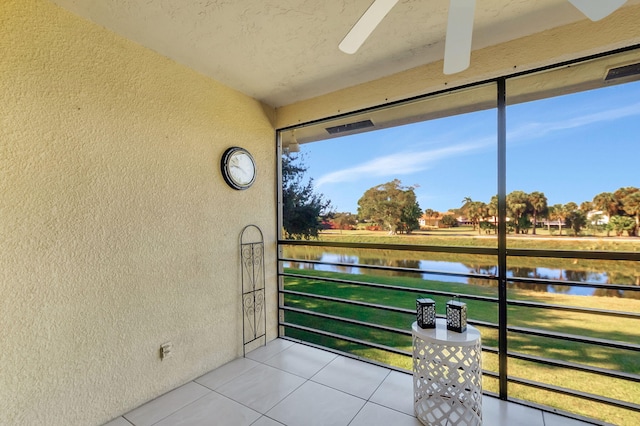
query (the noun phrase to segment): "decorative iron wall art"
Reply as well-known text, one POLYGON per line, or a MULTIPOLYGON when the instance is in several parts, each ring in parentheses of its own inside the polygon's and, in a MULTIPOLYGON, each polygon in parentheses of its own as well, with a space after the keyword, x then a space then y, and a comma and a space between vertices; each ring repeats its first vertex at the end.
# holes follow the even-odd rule
POLYGON ((240 237, 240 255, 242 275, 242 300, 243 322, 243 353, 246 354, 247 345, 251 344, 259 339, 264 339, 266 345, 266 323, 264 245, 263 233, 256 225, 248 225, 242 231, 240 237))

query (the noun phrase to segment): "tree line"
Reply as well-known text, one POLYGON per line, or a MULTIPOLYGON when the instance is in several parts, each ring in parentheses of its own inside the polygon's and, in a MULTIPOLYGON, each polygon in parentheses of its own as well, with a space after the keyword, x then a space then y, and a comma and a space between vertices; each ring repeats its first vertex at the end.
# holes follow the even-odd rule
MULTIPOLYGON (((561 235, 563 224, 577 236, 587 225, 604 228, 608 237, 613 230, 617 236, 621 236, 625 231, 630 236, 639 236, 640 224, 640 189, 633 187, 623 187, 613 192, 603 192, 596 195, 592 200, 583 202, 579 205, 574 202, 549 205, 548 200, 543 192, 536 191, 529 193, 519 190, 514 191, 506 195, 507 219, 507 228, 516 233, 528 233, 530 229, 535 235, 538 224, 544 219, 549 229, 554 221, 561 235), (605 215, 608 219, 605 225, 605 215)), ((463 206, 455 212, 468 217, 477 231, 494 229, 496 225, 496 218, 498 214, 498 196, 493 196, 489 202, 474 201, 467 196, 463 201, 463 206), (494 223, 489 223, 488 218, 493 218, 494 223)))
MULTIPOLYGON (((579 205, 574 202, 549 205, 546 195, 539 191, 528 193, 517 189, 506 195, 507 230, 517 234, 536 233, 536 229, 543 221, 550 230, 553 222, 562 236, 563 225, 577 235, 587 226, 600 227, 607 232, 608 237, 612 232, 621 237, 625 232, 630 236, 640 236, 640 189, 635 187, 623 187, 613 192, 603 192, 596 195, 592 200, 583 202, 579 205)), ((426 208, 423 212, 417 202, 413 186, 403 186, 399 179, 369 188, 358 201, 358 220, 376 223, 391 233, 408 233, 419 228, 419 219, 423 214, 429 220, 434 217, 439 217, 440 226, 451 227, 458 225, 457 216, 464 216, 478 232, 497 232, 498 196, 493 196, 488 202, 478 201, 466 196, 462 201, 461 207, 442 214, 432 209, 426 208)))
MULTIPOLYGON (((419 220, 424 214, 428 220, 438 216, 440 225, 451 227, 458 225, 457 216, 465 216, 479 233, 497 231, 498 197, 494 195, 488 202, 478 201, 466 196, 462 201, 462 206, 443 214, 428 208, 423 211, 418 204, 415 192, 416 186, 405 186, 397 179, 373 187, 367 190, 358 201, 358 216, 348 213, 337 213, 332 210, 330 201, 313 189, 313 179, 304 180, 304 175, 307 170, 301 156, 284 155, 282 159, 282 194, 283 230, 285 238, 300 239, 315 238, 324 227, 323 220, 331 220, 340 230, 355 226, 357 222, 365 222, 391 233, 409 233, 420 228, 419 220)), ((529 193, 519 190, 513 191, 506 196, 507 218, 507 230, 518 234, 531 232, 536 235, 536 226, 544 219, 549 229, 554 221, 561 235, 563 226, 572 230, 576 236, 588 224, 602 224, 605 215, 608 219, 607 225, 601 225, 607 232, 608 237, 612 231, 620 237, 625 232, 630 236, 640 236, 640 189, 633 187, 624 187, 612 192, 599 193, 590 201, 584 201, 579 205, 574 202, 563 204, 548 205, 548 200, 543 192, 536 191, 529 193), (587 218, 587 214, 594 211, 603 212, 587 218)))

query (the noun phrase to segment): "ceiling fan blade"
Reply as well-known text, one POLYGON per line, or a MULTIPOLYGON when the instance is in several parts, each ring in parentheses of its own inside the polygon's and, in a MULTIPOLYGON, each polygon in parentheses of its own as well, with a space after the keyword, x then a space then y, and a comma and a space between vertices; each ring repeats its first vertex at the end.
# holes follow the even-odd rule
POLYGON ((609 0, 605 1, 601 0, 569 0, 571 4, 578 9, 592 21, 597 21, 607 16, 612 13, 624 4, 627 0, 609 0))
POLYGON ((464 70, 469 67, 470 61, 471 48, 475 7, 475 0, 450 0, 447 29, 445 42, 444 65, 444 74, 453 74, 464 70))
POLYGON ((339 45, 339 49, 345 53, 351 54, 355 53, 374 30, 382 20, 395 5, 399 0, 375 0, 367 10, 344 38, 339 45))

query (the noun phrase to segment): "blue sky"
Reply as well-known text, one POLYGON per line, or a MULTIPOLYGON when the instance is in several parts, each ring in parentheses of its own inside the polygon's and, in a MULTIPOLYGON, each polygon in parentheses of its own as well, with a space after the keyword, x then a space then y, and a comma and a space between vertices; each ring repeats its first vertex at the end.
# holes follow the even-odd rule
MULTIPOLYGON (((397 178, 406 186, 418 186, 415 190, 421 210, 429 208, 439 211, 460 207, 464 198, 487 202, 497 193, 496 110, 488 110, 302 145, 301 150, 308 168, 307 176, 313 178, 316 190, 331 200, 335 211, 356 213, 358 200, 367 189, 397 178)), ((507 190, 541 191, 547 196, 549 204, 590 201, 600 192, 612 192, 623 186, 640 187, 640 81, 586 92, 509 106, 507 110, 507 190)))

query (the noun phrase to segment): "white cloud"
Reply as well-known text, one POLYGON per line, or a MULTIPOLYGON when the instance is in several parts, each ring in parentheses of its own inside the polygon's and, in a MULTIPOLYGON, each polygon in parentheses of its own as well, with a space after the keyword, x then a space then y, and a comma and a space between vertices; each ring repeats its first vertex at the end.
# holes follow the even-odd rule
MULTIPOLYGON (((376 177, 396 177, 414 173, 428 169, 436 161, 464 154, 487 147, 496 146, 496 136, 490 136, 484 138, 448 146, 449 142, 441 140, 438 145, 446 147, 429 150, 405 151, 375 158, 369 161, 347 168, 322 175, 314 181, 317 188, 327 184, 356 181, 363 178, 376 177)), ((521 140, 530 140, 544 136, 555 131, 571 129, 601 122, 605 122, 636 115, 640 115, 640 102, 632 105, 600 112, 581 115, 576 117, 546 122, 530 122, 508 132, 507 141, 511 143, 521 140)), ((456 136, 450 134, 451 139, 456 136)), ((436 142, 430 141, 430 145, 436 142)))
POLYGON ((479 149, 491 144, 496 143, 494 139, 486 139, 475 142, 460 144, 432 150, 411 152, 407 151, 379 157, 358 165, 326 174, 321 176, 315 180, 316 187, 331 183, 350 182, 365 177, 377 176, 375 177, 406 175, 428 169, 433 162, 449 157, 456 156, 462 154, 467 154, 471 151, 479 149))
POLYGON ((507 141, 513 142, 519 139, 526 139, 528 140, 544 136, 555 131, 572 129, 582 127, 582 126, 611 121, 636 115, 640 115, 640 103, 636 103, 624 107, 602 111, 556 121, 544 122, 532 122, 524 125, 508 133, 507 137, 507 141))

